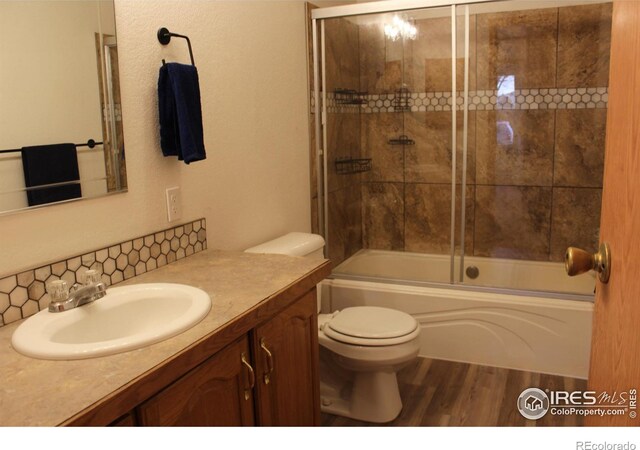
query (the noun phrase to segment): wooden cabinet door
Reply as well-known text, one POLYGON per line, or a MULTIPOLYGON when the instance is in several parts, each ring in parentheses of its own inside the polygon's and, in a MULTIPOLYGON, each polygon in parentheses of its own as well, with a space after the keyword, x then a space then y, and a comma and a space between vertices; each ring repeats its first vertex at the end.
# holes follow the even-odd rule
POLYGON ((130 412, 119 418, 107 426, 114 427, 133 427, 137 426, 137 423, 134 414, 130 412))
POLYGON ((222 350, 141 405, 138 410, 140 424, 144 426, 235 426, 254 425, 253 392, 251 388, 253 375, 249 365, 250 359, 247 336, 245 336, 222 350))
POLYGON ((311 426, 320 424, 317 311, 316 290, 314 289, 292 305, 264 324, 254 329, 252 341, 257 378, 256 382, 257 412, 258 424, 264 426, 311 426))

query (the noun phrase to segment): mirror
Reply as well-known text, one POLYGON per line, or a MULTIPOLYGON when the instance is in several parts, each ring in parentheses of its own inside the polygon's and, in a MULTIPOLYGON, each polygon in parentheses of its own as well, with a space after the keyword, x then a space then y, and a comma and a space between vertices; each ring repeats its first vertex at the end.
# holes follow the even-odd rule
POLYGON ((54 0, 36 1, 2 0, 0 7, 0 214, 55 203, 95 197, 126 191, 127 183, 119 83, 118 58, 113 0, 58 1, 54 0))

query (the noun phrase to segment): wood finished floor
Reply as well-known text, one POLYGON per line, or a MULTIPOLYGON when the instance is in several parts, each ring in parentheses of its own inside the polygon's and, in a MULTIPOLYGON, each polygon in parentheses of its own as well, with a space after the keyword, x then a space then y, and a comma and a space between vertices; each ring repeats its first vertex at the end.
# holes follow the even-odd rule
POLYGON ((538 387, 543 390, 571 390, 586 389, 586 381, 571 378, 461 363, 422 358, 417 360, 398 374, 398 378, 401 396, 403 400, 403 409, 398 418, 387 424, 377 425, 322 413, 322 426, 578 426, 582 425, 582 418, 575 416, 560 417, 549 414, 537 421, 528 420, 521 416, 516 407, 517 398, 524 389, 530 387, 538 387))

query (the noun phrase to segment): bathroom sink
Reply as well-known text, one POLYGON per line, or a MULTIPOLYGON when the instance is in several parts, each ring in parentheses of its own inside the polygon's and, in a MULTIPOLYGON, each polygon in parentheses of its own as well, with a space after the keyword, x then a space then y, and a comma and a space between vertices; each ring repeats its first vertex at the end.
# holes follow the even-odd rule
POLYGON ((12 345, 19 352, 27 356, 43 359, 62 360, 84 359, 114 354, 144 347, 176 335, 194 326, 206 316, 211 306, 211 299, 207 293, 194 287, 178 284, 154 283, 109 288, 103 298, 68 311, 54 313, 44 310, 29 318, 16 329, 12 337, 12 345))

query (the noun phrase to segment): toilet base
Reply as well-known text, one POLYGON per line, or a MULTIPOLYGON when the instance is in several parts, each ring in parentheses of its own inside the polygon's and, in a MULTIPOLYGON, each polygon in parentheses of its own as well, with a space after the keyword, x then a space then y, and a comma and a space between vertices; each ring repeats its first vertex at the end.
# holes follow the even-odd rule
POLYGON ((327 413, 373 423, 385 423, 393 420, 401 413, 402 405, 395 372, 361 372, 354 374, 351 386, 338 390, 321 382, 321 411, 327 413))
POLYGON ((395 368, 383 368, 379 371, 353 371, 345 369, 336 363, 336 356, 326 349, 320 348, 320 382, 321 411, 327 413, 373 423, 385 423, 394 420, 400 413, 402 409, 402 403, 399 391, 395 368))

